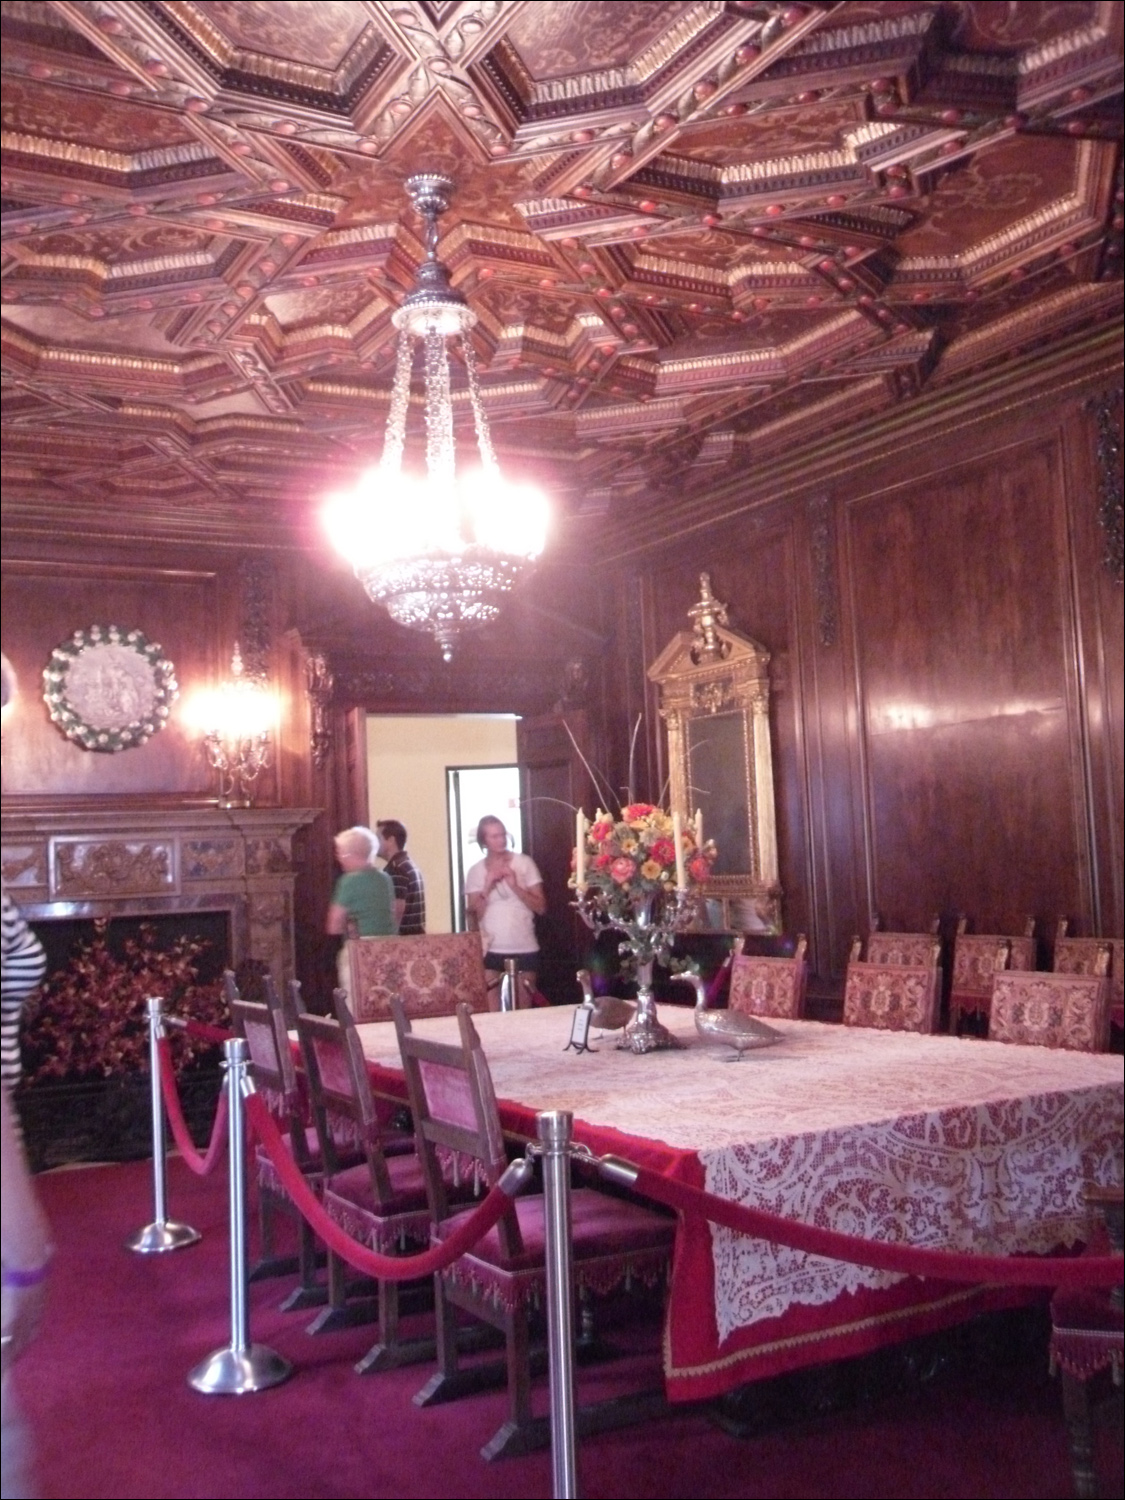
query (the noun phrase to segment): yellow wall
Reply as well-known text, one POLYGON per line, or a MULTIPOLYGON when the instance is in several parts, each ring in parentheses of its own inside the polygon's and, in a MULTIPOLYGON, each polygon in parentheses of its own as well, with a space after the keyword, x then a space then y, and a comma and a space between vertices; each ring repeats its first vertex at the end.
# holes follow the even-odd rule
POLYGON ((407 827, 409 853, 421 871, 426 886, 427 932, 451 932, 446 767, 516 763, 516 719, 502 716, 367 716, 366 731, 370 826, 382 818, 396 818, 407 827))

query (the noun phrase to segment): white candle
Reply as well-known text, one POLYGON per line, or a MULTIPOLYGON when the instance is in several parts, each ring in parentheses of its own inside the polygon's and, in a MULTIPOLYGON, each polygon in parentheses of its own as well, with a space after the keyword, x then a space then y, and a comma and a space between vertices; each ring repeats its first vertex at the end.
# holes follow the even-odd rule
POLYGON ((703 843, 703 819, 701 809, 697 808, 695 812, 694 821, 694 834, 697 847, 702 851, 703 843))
POLYGON ((579 808, 576 817, 576 841, 575 872, 576 890, 581 893, 586 887, 585 873, 586 855, 586 821, 583 809, 579 808))
POLYGON ((687 885, 682 834, 683 834, 681 817, 678 811, 674 811, 672 816, 673 830, 673 837, 675 848, 676 872, 676 890, 683 891, 687 889, 687 885))

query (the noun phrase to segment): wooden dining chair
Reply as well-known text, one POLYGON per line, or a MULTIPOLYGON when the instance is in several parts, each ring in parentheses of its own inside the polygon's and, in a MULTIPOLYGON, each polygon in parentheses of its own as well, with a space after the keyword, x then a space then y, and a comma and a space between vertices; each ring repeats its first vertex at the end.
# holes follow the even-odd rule
POLYGON ((988 1037, 995 1041, 1083 1051, 1105 1051, 1109 1041, 1109 995, 1104 969, 1109 959, 1105 955, 1101 974, 1020 973, 1008 971, 995 974, 988 1037))
POLYGON ((729 1009, 754 1016, 797 1020, 803 1015, 807 977, 806 953, 807 937, 800 933, 792 957, 760 957, 737 952, 732 959, 728 1004, 729 1009))
POLYGON ((1111 1017, 1118 1026, 1125 1025, 1125 939, 1079 938, 1069 937, 1061 930, 1054 944, 1052 968, 1054 972, 1088 974, 1098 972, 1098 963, 1103 950, 1108 950, 1108 1001, 1111 1017))
MULTIPOLYGON (((398 937, 350 938, 345 945, 344 960, 349 1008, 358 1023, 391 1020, 390 997, 398 994, 409 1014, 415 1017, 454 1015, 459 1004, 467 1003, 474 1012, 489 1009, 490 1004, 479 934, 467 932, 398 937)), ((498 1008, 498 996, 491 1008, 498 1008)))
POLYGON ((868 963, 884 965, 935 966, 940 960, 940 944, 935 933, 891 932, 872 931, 867 938, 865 959, 868 963))
POLYGON ((949 1029, 954 1033, 965 1015, 978 1015, 987 1018, 990 1011, 994 975, 1007 969, 1018 971, 1034 971, 1036 964, 1036 945, 1033 935, 970 935, 959 930, 955 939, 951 987, 949 1029))
MULTIPOLYGON (((547 1437, 545 1423, 532 1419, 530 1347, 532 1314, 544 1304, 546 1280, 544 1200, 536 1194, 520 1196, 486 1237, 435 1279, 438 1371, 414 1399, 420 1407, 450 1400, 507 1377, 508 1418, 481 1451, 486 1460, 542 1446, 547 1437), (455 1330, 456 1307, 504 1332, 506 1367, 459 1367, 455 1330)), ((458 1008, 460 1045, 441 1043, 416 1035, 398 999, 392 1004, 429 1195, 435 1241, 448 1237, 469 1213, 451 1202, 440 1159, 443 1152, 472 1167, 486 1185, 493 1186, 508 1165, 490 1071, 468 1006, 458 1008)), ((667 1274, 674 1239, 675 1221, 644 1206, 588 1188, 578 1188, 571 1195, 571 1248, 577 1289, 606 1294, 622 1284, 654 1285, 667 1274)))
POLYGON ((941 969, 937 962, 940 945, 930 937, 932 950, 928 964, 879 963, 850 960, 847 967, 843 1015, 844 1025, 929 1034, 937 1029, 941 988, 941 969))
MULTIPOLYGON (((335 990, 336 1017, 298 1014, 297 1024, 327 1167, 321 1195, 326 1213, 357 1241, 385 1255, 417 1250, 429 1244, 431 1215, 421 1162, 416 1151, 392 1155, 384 1150, 383 1131, 376 1109, 360 1042, 343 990, 335 990), (347 1121, 361 1159, 353 1165, 336 1166, 336 1127, 332 1121, 347 1121)), ((433 1338, 403 1342, 399 1337, 400 1307, 399 1282, 377 1281, 378 1342, 354 1366, 358 1374, 387 1369, 433 1357, 433 1338)), ((321 1332, 368 1320, 368 1306, 348 1300, 346 1264, 330 1249, 328 1257, 328 1306, 309 1332, 321 1332)))
MULTIPOLYGON (((288 1148, 313 1190, 320 1191, 324 1164, 317 1127, 307 1122, 306 1103, 300 1088, 284 1022, 272 983, 264 992, 276 1002, 271 1005, 242 1000, 233 973, 226 971, 223 983, 235 1028, 247 1043, 250 1076, 278 1121, 288 1148)), ((298 1270, 300 1283, 281 1305, 287 1312, 324 1304, 327 1291, 317 1280, 317 1242, 311 1229, 292 1201, 266 1151, 259 1144, 254 1148, 259 1211, 260 1259, 249 1271, 251 1281, 298 1270), (296 1221, 298 1249, 297 1259, 277 1254, 276 1220, 279 1212, 296 1221)))

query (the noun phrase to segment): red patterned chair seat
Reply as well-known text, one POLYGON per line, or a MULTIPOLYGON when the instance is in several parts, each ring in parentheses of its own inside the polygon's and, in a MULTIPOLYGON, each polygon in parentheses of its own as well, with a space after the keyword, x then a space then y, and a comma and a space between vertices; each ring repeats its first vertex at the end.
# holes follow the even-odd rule
POLYGON ((386 1157, 389 1190, 377 1201, 367 1161, 334 1175, 323 1189, 323 1202, 328 1215, 355 1239, 385 1253, 399 1249, 407 1240, 424 1246, 429 1242, 430 1216, 421 1164, 416 1154, 386 1157))
POLYGON ((848 964, 845 990, 843 1020, 846 1025, 930 1034, 936 1029, 940 996, 941 972, 938 967, 854 962, 848 964))
MULTIPOLYGON (((314 1191, 319 1191, 322 1166, 318 1136, 314 1125, 304 1129, 303 1164, 302 1169, 314 1191)), ((259 1187, 279 1196, 288 1196, 268 1154, 259 1144, 255 1149, 255 1162, 259 1187)), ((295 1144, 289 1131, 283 1128, 282 1137, 287 1150, 301 1161, 302 1148, 299 1138, 295 1144)))
MULTIPOLYGON (((574 1189, 571 1195, 572 1232, 571 1243, 576 1286, 605 1294, 626 1281, 655 1286, 668 1268, 669 1221, 651 1214, 639 1220, 633 1204, 590 1189, 574 1189)), ((516 1205, 522 1247, 515 1255, 505 1256, 496 1226, 446 1272, 446 1278, 474 1291, 496 1307, 512 1310, 522 1302, 536 1305, 544 1300, 546 1280, 545 1257, 546 1233, 544 1199, 540 1196, 518 1198, 516 1205)), ((447 1239, 472 1213, 472 1209, 455 1214, 433 1227, 438 1240, 447 1239)))
POLYGON ((1109 1039, 1109 1012, 1106 980, 1096 975, 1083 975, 1034 973, 1025 974, 1006 971, 995 976, 988 1038, 1001 1042, 1089 1051, 1105 1050, 1109 1039))
POLYGON ((349 1007, 358 1023, 391 1020, 390 995, 398 995, 410 1017, 454 1015, 459 1004, 467 1004, 473 1012, 489 1009, 489 998, 479 935, 472 932, 401 937, 349 939, 346 945, 349 1007))
POLYGON ((803 1014, 806 984, 805 940, 802 936, 793 958, 775 958, 736 954, 732 960, 728 1005, 729 1009, 755 1016, 798 1020, 803 1014))

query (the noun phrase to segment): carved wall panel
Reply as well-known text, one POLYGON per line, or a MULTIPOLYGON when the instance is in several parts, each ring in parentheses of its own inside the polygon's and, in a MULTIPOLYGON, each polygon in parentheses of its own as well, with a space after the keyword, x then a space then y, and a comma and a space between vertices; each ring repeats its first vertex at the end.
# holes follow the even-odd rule
POLYGON ((56 900, 116 900, 134 896, 159 897, 174 894, 179 887, 176 872, 176 844, 168 839, 150 840, 70 838, 51 838, 51 899, 56 900))
MULTIPOLYGON (((1113 936, 1122 930, 1123 655, 1122 590, 1103 565, 1105 537, 1099 520, 1096 411, 1085 402, 1098 376, 1080 370, 1006 400, 998 387, 989 410, 950 407, 943 424, 901 435, 895 450, 843 465, 830 493, 794 494, 630 559, 640 576, 641 633, 649 653, 675 629, 705 567, 738 626, 769 649, 780 877, 788 932, 808 931, 815 982, 824 994, 840 985, 850 936, 877 910, 890 927, 925 930, 933 913, 966 913, 977 931, 1018 931, 1030 911, 1045 931, 1064 913, 1082 932, 1113 936), (823 535, 830 526, 838 588, 836 638, 825 639, 823 535)), ((628 622, 619 616, 620 654, 606 666, 608 679, 627 662, 628 622)), ((643 791, 655 797, 667 772, 663 769, 643 791)), ((613 736, 620 756, 624 725, 613 736)))
POLYGON ((211 795, 212 780, 196 737, 186 727, 184 711, 192 690, 209 680, 234 639, 225 626, 223 591, 214 568, 185 565, 164 567, 143 554, 123 565, 90 557, 65 556, 65 545, 46 539, 22 558, 6 545, 3 569, 3 644, 19 678, 18 696, 5 730, 4 785, 5 795, 211 795), (138 629, 151 640, 159 641, 176 668, 181 694, 163 731, 144 744, 114 754, 93 756, 69 741, 50 722, 42 696, 42 674, 54 645, 95 622, 138 629))

